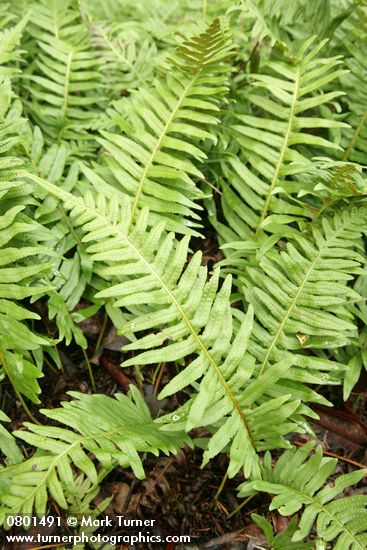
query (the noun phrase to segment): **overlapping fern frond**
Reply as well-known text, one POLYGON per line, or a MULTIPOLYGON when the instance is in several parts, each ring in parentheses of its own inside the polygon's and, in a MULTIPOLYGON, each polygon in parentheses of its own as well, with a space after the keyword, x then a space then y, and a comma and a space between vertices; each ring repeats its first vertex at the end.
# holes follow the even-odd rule
POLYGON ((130 396, 118 394, 113 398, 101 395, 87 395, 76 393, 71 394, 74 400, 67 402, 59 409, 41 411, 47 417, 60 423, 65 427, 39 426, 27 423, 28 431, 17 431, 14 435, 43 452, 19 464, 0 468, 0 486, 7 486, 7 491, 0 496, 0 524, 3 524, 7 514, 22 513, 31 513, 44 514, 48 505, 49 494, 61 508, 68 508, 68 500, 80 493, 78 486, 78 479, 73 470, 73 466, 83 472, 90 482, 89 492, 95 488, 103 477, 115 466, 131 467, 138 478, 144 478, 144 470, 138 453, 150 452, 156 454, 160 451, 166 454, 175 453, 185 443, 190 444, 189 437, 182 432, 166 432, 153 422, 148 408, 136 386, 130 386, 130 396), (100 465, 98 470, 92 458, 96 459, 100 465))
POLYGON ((80 18, 80 14, 75 2, 60 2, 45 0, 34 4, 31 17, 32 27, 32 37, 37 40, 38 51, 29 68, 29 88, 30 99, 27 105, 31 117, 50 140, 78 142, 75 151, 80 155, 85 155, 91 149, 93 136, 89 131, 97 126, 99 104, 104 103, 101 88, 100 60, 91 48, 89 36, 80 18))
POLYGON ((219 290, 219 271, 216 271, 207 282, 207 269, 201 265, 201 253, 197 252, 185 268, 188 251, 188 238, 175 242, 172 234, 165 234, 163 222, 147 232, 148 213, 143 209, 135 224, 131 227, 129 202, 122 211, 116 200, 107 201, 101 194, 96 202, 90 193, 82 200, 34 176, 28 176, 46 190, 63 199, 65 206, 70 212, 73 226, 82 228, 85 234, 81 241, 88 244, 87 251, 94 263, 95 271, 102 277, 111 281, 110 286, 95 295, 100 299, 113 298, 115 307, 122 307, 132 313, 133 317, 122 330, 125 334, 136 334, 149 329, 150 333, 125 346, 125 350, 136 350, 142 352, 123 363, 129 365, 169 362, 184 358, 189 360, 188 366, 163 389, 161 396, 167 396, 201 380, 201 384, 184 420, 185 429, 222 422, 224 426, 212 437, 205 456, 206 460, 222 451, 229 444, 231 457, 230 474, 234 475, 243 466, 247 474, 257 476, 259 472, 257 451, 275 446, 288 446, 283 436, 291 430, 298 431, 298 424, 289 418, 304 411, 298 399, 291 399, 291 393, 264 399, 265 394, 270 395, 275 382, 285 376, 294 359, 290 358, 267 369, 266 375, 248 382, 257 369, 253 357, 246 353, 246 345, 252 330, 252 307, 245 316, 230 307, 231 277, 227 278, 219 290), (276 425, 268 422, 269 411, 279 419, 276 425), (238 452, 241 446, 247 449, 246 453, 238 452))
MULTIPOLYGON (((89 513, 100 484, 113 468, 130 467, 137 478, 144 478, 143 454, 176 453, 186 444, 193 444, 187 433, 201 427, 197 445, 203 452, 203 465, 221 453, 228 455, 228 476, 243 475, 250 480, 240 486, 241 498, 260 490, 275 495, 271 506, 286 515, 305 510, 298 526, 295 517, 286 531, 276 537, 267 522, 257 518, 274 548, 309 548, 311 526, 315 523, 319 544, 334 543, 336 548, 365 548, 366 497, 359 495, 345 499, 341 493, 365 474, 361 471, 336 479, 334 486, 323 486, 334 470, 335 461, 323 457, 320 449, 309 459, 312 445, 286 451, 273 468, 267 451, 292 447, 292 433, 313 433, 306 418, 317 418, 309 403, 332 404, 320 393, 323 384, 343 384, 347 399, 367 362, 365 246, 366 220, 365 140, 366 103, 363 97, 366 10, 350 0, 266 0, 160 1, 15 0, 6 9, 1 6, 0 89, 0 379, 11 383, 26 413, 32 417, 23 397, 38 403, 43 355, 52 342, 43 335, 45 325, 64 347, 74 341, 82 347, 87 362, 89 343, 77 323, 105 308, 106 313, 97 349, 110 319, 128 344, 123 347, 122 368, 169 364, 159 381, 162 410, 153 421, 143 396, 134 385, 127 397, 70 393, 70 400, 60 408, 43 410, 45 424, 24 424, 13 435, 0 426, 0 449, 6 463, 0 467, 0 523, 9 514, 46 512, 50 498, 61 508, 89 513), (227 257, 210 271, 214 255, 195 252, 206 214, 212 219, 227 257), (27 458, 15 443, 14 435, 26 446, 27 458), (234 31, 219 16, 227 10, 234 31), (212 210, 199 216, 203 198, 212 210), (13 101, 10 77, 20 98, 13 101), (204 22, 216 17, 205 31, 204 22), (347 62, 340 56, 347 49, 347 62)), ((0 411, 0 422, 9 418, 0 411)))
POLYGON ((317 447, 314 454, 309 457, 314 442, 310 442, 298 449, 287 450, 278 460, 276 465, 272 467, 270 454, 265 454, 262 476, 262 480, 257 480, 246 482, 239 487, 239 494, 243 497, 259 491, 276 495, 269 506, 271 510, 277 509, 283 516, 289 516, 305 507, 299 526, 292 539, 294 542, 301 541, 308 536, 315 521, 317 535, 325 544, 334 541, 333 549, 338 550, 363 550, 367 544, 366 522, 367 518, 367 495, 360 494, 348 497, 339 497, 345 490, 358 482, 367 474, 367 470, 358 470, 352 473, 343 475, 336 478, 332 485, 324 485, 328 478, 333 474, 336 464, 336 459, 323 457, 321 447, 317 447))
MULTIPOLYGON (((57 254, 53 266, 53 276, 50 281, 53 287, 48 300, 49 317, 55 319, 58 328, 60 341, 64 339, 68 345, 73 339, 85 349, 87 344, 80 328, 76 327, 72 317, 71 312, 79 302, 92 276, 92 265, 86 254, 77 232, 73 231, 61 202, 56 198, 46 193, 39 192, 37 196, 39 204, 35 210, 35 219, 42 225, 50 229, 49 238, 47 244, 51 249, 57 249, 57 254)), ((60 187, 70 190, 74 188, 78 181, 78 167, 75 161, 68 167, 69 161, 67 148, 63 145, 54 145, 41 154, 38 163, 38 173, 52 182, 57 182, 60 187)))
POLYGON ((18 394, 22 394, 34 402, 39 402, 38 395, 41 391, 37 381, 42 375, 40 369, 33 364, 34 360, 30 352, 38 350, 42 347, 50 345, 50 341, 43 336, 32 331, 27 325, 26 321, 40 319, 39 315, 16 302, 29 297, 33 298, 44 294, 48 289, 47 285, 39 282, 52 266, 51 262, 39 262, 38 257, 49 255, 49 250, 37 242, 37 225, 20 212, 25 208, 21 206, 15 206, 0 216, 0 348, 1 378, 7 377, 18 394), (33 239, 30 233, 34 235, 33 239))
POLYGON ((269 39, 270 44, 273 45, 277 42, 284 47, 288 41, 286 29, 287 25, 293 20, 299 8, 296 1, 290 3, 283 0, 262 0, 258 1, 250 0, 242 0, 236 5, 231 7, 228 13, 242 11, 251 23, 251 36, 259 42, 265 39, 269 39))
POLYGON ((11 15, 6 16, 5 13, 0 12, 0 16, 2 20, 0 27, 2 29, 0 32, 0 76, 6 75, 8 77, 20 72, 16 65, 21 59, 21 52, 18 48, 23 30, 28 20, 28 16, 23 17, 21 21, 10 27, 6 26, 7 18, 11 21, 12 17, 11 15), (4 28, 2 28, 4 23, 4 28))
MULTIPOLYGON (((19 173, 24 164, 23 156, 20 151, 22 144, 21 135, 21 126, 25 123, 25 119, 11 112, 13 105, 12 101, 13 97, 13 93, 9 77, 0 77, 0 142, 1 146, 0 153, 0 181, 8 182, 13 180, 19 173)), ((1 189, 6 191, 6 186, 1 189)))
MULTIPOLYGON (((227 89, 228 64, 222 63, 231 55, 232 47, 228 32, 217 19, 205 32, 183 43, 172 61, 173 67, 165 79, 158 81, 153 89, 140 89, 128 104, 129 110, 125 126, 129 129, 122 135, 104 132, 99 141, 106 151, 105 159, 114 179, 110 183, 110 194, 118 193, 132 197, 132 220, 144 206, 149 206, 151 225, 166 219, 168 229, 180 233, 198 234, 196 230, 200 216, 194 211, 201 207, 193 201, 204 197, 193 178, 203 178, 197 163, 207 158, 202 147, 198 147, 198 141, 215 140, 215 135, 209 131, 211 125, 218 123, 219 103, 227 89)), ((103 184, 97 176, 87 168, 84 173, 99 189, 103 184)))
POLYGON ((141 24, 121 23, 106 24, 97 22, 93 26, 92 44, 96 47, 97 56, 101 58, 103 66, 103 86, 112 97, 119 97, 122 90, 134 89, 140 86, 145 86, 152 80, 154 68, 159 58, 156 45, 141 24))
POLYGON ((34 298, 45 293, 48 287, 42 280, 52 267, 52 263, 48 261, 39 262, 39 257, 49 258, 50 250, 41 243, 47 238, 47 231, 31 219, 24 211, 28 203, 31 186, 18 177, 24 167, 24 161, 20 153, 22 149, 22 139, 20 129, 25 120, 11 112, 12 91, 8 77, 0 85, 1 110, 0 135, 0 179, 1 183, 0 196, 0 348, 1 379, 8 378, 18 395, 22 394, 34 402, 39 402, 38 395, 41 391, 37 381, 43 374, 35 364, 31 352, 49 345, 49 340, 31 330, 26 323, 30 320, 40 319, 39 315, 17 302, 29 298, 34 298))

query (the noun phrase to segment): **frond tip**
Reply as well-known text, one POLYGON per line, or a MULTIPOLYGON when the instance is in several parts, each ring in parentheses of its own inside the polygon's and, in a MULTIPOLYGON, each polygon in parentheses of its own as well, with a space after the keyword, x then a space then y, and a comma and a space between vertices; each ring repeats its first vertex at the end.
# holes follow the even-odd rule
POLYGON ((202 209, 196 201, 205 197, 194 179, 204 179, 199 165, 207 158, 203 145, 206 140, 217 140, 213 128, 219 121, 220 104, 228 90, 228 80, 229 64, 225 62, 232 53, 232 45, 227 28, 222 30, 219 21, 215 21, 206 32, 185 42, 171 60, 173 65, 167 76, 156 81, 155 85, 149 89, 143 88, 132 94, 127 107, 127 119, 120 125, 126 129, 122 135, 104 131, 98 140, 105 150, 104 157, 110 172, 107 185, 105 173, 101 179, 97 165, 95 173, 85 166, 84 172, 90 182, 100 190, 102 185, 110 190, 110 194, 121 194, 130 196, 132 200, 132 221, 143 207, 149 207, 149 220, 151 226, 164 219, 168 229, 180 233, 199 234, 194 230, 200 224, 200 217, 195 210, 202 209))

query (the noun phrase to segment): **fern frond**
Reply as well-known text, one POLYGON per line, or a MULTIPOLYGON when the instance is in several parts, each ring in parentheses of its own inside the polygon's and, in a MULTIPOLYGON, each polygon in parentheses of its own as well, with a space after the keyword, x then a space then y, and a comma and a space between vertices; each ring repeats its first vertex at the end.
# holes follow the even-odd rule
POLYGON ((0 31, 0 75, 13 76, 14 74, 19 73, 19 69, 11 65, 19 61, 21 57, 21 51, 17 48, 19 45, 23 30, 28 20, 29 16, 25 16, 21 21, 12 27, 4 29, 0 31), (7 64, 11 62, 10 66, 7 64))
POLYGON ((350 57, 346 59, 346 64, 350 71, 348 75, 341 79, 342 84, 347 93, 346 101, 348 101, 350 112, 347 120, 351 127, 343 131, 343 141, 344 153, 342 157, 344 161, 354 161, 362 164, 366 164, 367 142, 367 102, 363 90, 366 84, 367 61, 366 58, 367 49, 364 42, 364 36, 357 40, 351 42, 347 39, 345 44, 350 57))
POLYGON ((64 3, 43 1, 39 3, 32 13, 33 35, 37 41, 37 54, 33 60, 29 76, 31 83, 28 87, 31 100, 26 103, 32 118, 35 122, 50 139, 60 141, 76 141, 83 150, 78 154, 85 155, 93 146, 90 141, 93 137, 88 131, 98 126, 98 105, 103 99, 101 88, 100 61, 91 48, 90 41, 84 24, 81 20, 79 11, 68 2, 64 3))
POLYGON ((309 178, 305 177, 303 183, 303 189, 299 192, 298 196, 312 195, 314 204, 311 208, 312 215, 314 220, 322 216, 326 210, 332 211, 338 203, 341 206, 340 200, 345 204, 348 202, 354 203, 365 196, 367 192, 367 183, 364 177, 362 166, 354 163, 341 161, 329 160, 323 160, 314 164, 314 173, 310 172, 309 178))
POLYGON ((167 454, 176 453, 183 444, 191 444, 188 436, 181 432, 166 432, 153 422, 146 404, 137 388, 130 386, 130 396, 118 394, 113 398, 101 395, 88 395, 70 392, 74 400, 63 403, 61 408, 41 411, 46 417, 59 422, 66 427, 41 426, 25 423, 30 431, 16 431, 14 435, 43 452, 34 456, 21 464, 0 469, 0 483, 10 483, 8 494, 0 496, 0 523, 4 522, 6 515, 18 512, 44 514, 48 504, 48 493, 62 509, 68 507, 67 499, 78 494, 77 482, 72 469, 73 465, 83 472, 93 486, 97 486, 100 479, 114 467, 118 465, 125 467, 130 465, 138 478, 144 478, 144 470, 138 452, 148 452, 156 454, 160 451, 167 454), (96 469, 95 460, 100 464, 100 470, 96 469))
MULTIPOLYGON (((22 144, 22 139, 21 135, 22 127, 26 120, 12 111, 14 106, 11 82, 8 77, 0 77, 0 181, 7 182, 11 188, 17 184, 11 183, 19 174, 25 163, 23 156, 20 151, 22 144)), ((2 187, 6 192, 8 188, 2 187)))
POLYGON ((147 85, 152 79, 154 68, 159 58, 155 43, 144 30, 141 25, 134 26, 130 23, 112 23, 108 25, 98 21, 93 27, 92 43, 96 48, 97 55, 101 58, 103 65, 103 86, 112 97, 121 95, 121 91, 147 85))
POLYGON ((223 164, 224 180, 222 201, 223 211, 229 226, 238 238, 249 240, 259 237, 266 229, 264 225, 267 216, 275 213, 284 215, 283 221, 310 215, 305 208, 293 199, 302 188, 302 175, 312 168, 310 157, 323 149, 335 149, 339 147, 318 134, 324 128, 343 127, 343 123, 330 119, 324 119, 320 117, 318 110, 322 105, 343 95, 342 91, 323 92, 325 85, 332 82, 345 73, 344 69, 339 68, 341 61, 340 57, 324 58, 318 55, 325 41, 313 47, 314 38, 305 42, 293 62, 269 61, 267 74, 251 74, 251 84, 255 88, 244 96, 252 107, 249 114, 237 114, 238 124, 231 125, 240 149, 240 157, 231 156, 223 164))
MULTIPOLYGON (((262 364, 261 371, 265 369, 272 357, 276 361, 280 360, 280 350, 299 350, 303 348, 315 349, 322 347, 335 348, 357 340, 357 327, 349 310, 348 303, 360 299, 359 294, 347 285, 356 275, 362 272, 361 267, 364 263, 364 257, 355 248, 361 237, 367 214, 365 207, 345 209, 331 217, 323 217, 320 223, 312 229, 309 236, 295 230, 291 234, 280 250, 274 249, 261 257, 257 267, 245 267, 245 260, 238 260, 238 267, 247 269, 243 275, 239 273, 239 280, 246 287, 245 296, 255 309, 258 322, 254 331, 254 342, 250 349, 262 364)), ((308 376, 302 368, 301 379, 308 376)), ((329 383, 333 380, 324 374, 329 383)), ((312 383, 312 368, 310 374, 312 383)))
POLYGON ((317 534, 326 543, 334 542, 333 550, 347 550, 351 548, 358 550, 363 550, 367 543, 366 523, 367 517, 367 495, 357 495, 346 497, 339 496, 344 490, 359 482, 367 473, 367 469, 340 476, 334 481, 333 485, 324 485, 330 475, 334 472, 337 460, 323 457, 321 447, 317 448, 312 456, 308 456, 312 449, 314 442, 310 442, 297 450, 292 449, 285 452, 272 468, 270 453, 265 456, 263 471, 263 479, 246 482, 239 487, 239 493, 241 497, 260 491, 276 495, 273 499, 270 506, 271 510, 277 509, 283 516, 290 516, 305 506, 299 526, 292 539, 295 543, 308 536, 315 521, 317 534))
POLYGON ((271 550, 311 550, 313 547, 313 541, 304 542, 302 541, 292 542, 292 538, 297 528, 297 516, 294 516, 288 524, 287 528, 275 535, 272 524, 263 517, 255 513, 251 514, 251 519, 261 528, 264 533, 266 540, 270 546, 271 550))
MULTIPOLYGON (((102 132, 103 138, 98 139, 106 152, 106 162, 115 179, 110 194, 116 189, 132 198, 132 220, 143 207, 149 206, 151 225, 166 219, 168 229, 176 232, 198 234, 195 230, 199 216, 193 210, 200 208, 194 201, 205 196, 196 186, 192 178, 203 178, 202 174, 193 160, 201 162, 206 158, 205 152, 195 144, 199 141, 216 139, 205 127, 218 123, 219 102, 226 90, 228 66, 223 62, 231 55, 232 48, 227 29, 223 29, 217 19, 204 33, 183 43, 172 60, 173 68, 164 80, 159 80, 153 89, 143 89, 134 95, 129 107, 128 131, 124 135, 102 132)), ((86 176, 99 187, 101 183, 90 170, 85 170, 86 176)))
POLYGON ((288 3, 283 0, 241 0, 241 2, 230 8, 229 13, 241 11, 251 22, 251 37, 260 42, 268 38, 272 47, 276 42, 285 47, 289 40, 287 36, 286 27, 294 17, 298 7, 297 2, 288 3))
POLYGON ((207 269, 201 265, 201 253, 196 253, 184 270, 188 249, 188 237, 175 244, 172 234, 165 234, 163 223, 147 232, 148 213, 143 210, 130 231, 129 204, 121 212, 116 199, 109 202, 101 195, 96 203, 90 193, 83 199, 74 196, 37 177, 28 176, 40 186, 63 199, 75 226, 82 227, 85 234, 82 240, 88 244, 87 251, 95 265, 96 272, 104 279, 117 281, 95 295, 99 299, 113 298, 115 307, 124 307, 134 315, 121 331, 126 334, 150 330, 155 331, 134 341, 123 349, 142 351, 138 355, 126 361, 124 365, 146 364, 195 357, 181 373, 171 381, 161 393, 161 397, 169 395, 201 379, 200 387, 185 418, 186 429, 221 421, 223 426, 211 440, 204 458, 208 460, 230 445, 231 466, 229 471, 232 476, 244 466, 246 475, 259 475, 257 450, 287 445, 282 437, 291 430, 298 431, 298 424, 289 418, 301 411, 299 399, 291 400, 291 393, 264 400, 264 396, 271 393, 276 381, 285 377, 293 358, 283 358, 281 364, 274 365, 262 376, 248 383, 254 372, 258 372, 253 357, 246 353, 246 344, 252 329, 252 308, 245 316, 230 307, 231 277, 227 278, 218 291, 219 274, 218 270, 207 282, 207 269), (270 410, 279 417, 276 425, 268 422, 270 410), (238 453, 238 444, 247 449, 246 454, 238 453))
POLYGON ((50 340, 34 332, 27 326, 27 321, 40 319, 39 315, 18 303, 26 298, 34 299, 47 292, 50 287, 41 280, 52 269, 52 261, 39 262, 39 257, 48 258, 53 254, 47 247, 41 244, 47 237, 47 231, 26 215, 25 211, 29 198, 31 187, 18 178, 24 165, 22 157, 18 154, 22 141, 19 130, 24 122, 22 118, 11 112, 11 103, 12 93, 9 79, 7 77, 0 85, 0 97, 2 101, 0 112, 0 179, 2 183, 0 193, 0 343, 0 376, 8 378, 17 393, 25 396, 35 403, 39 402, 38 395, 41 391, 37 379, 42 376, 41 370, 33 364, 32 352, 38 351, 41 347, 50 345, 50 340))
POLYGON ((50 256, 50 250, 34 241, 28 235, 37 231, 37 226, 20 213, 25 208, 21 206, 15 206, 0 217, 0 344, 0 360, 2 374, 8 377, 16 391, 24 395, 34 402, 39 402, 37 395, 41 392, 36 379, 43 375, 40 370, 32 364, 31 351, 50 344, 48 339, 30 330, 24 321, 30 319, 40 319, 39 315, 16 303, 16 301, 29 297, 36 297, 46 293, 49 287, 44 284, 33 284, 52 268, 52 262, 38 262, 39 255, 50 256))
MULTIPOLYGON (((12 434, 11 435, 1 423, 0 426, 0 450, 5 456, 9 465, 20 463, 24 458, 16 443, 15 439, 12 434)), ((10 418, 1 411, 0 412, 0 422, 10 422, 10 418)))

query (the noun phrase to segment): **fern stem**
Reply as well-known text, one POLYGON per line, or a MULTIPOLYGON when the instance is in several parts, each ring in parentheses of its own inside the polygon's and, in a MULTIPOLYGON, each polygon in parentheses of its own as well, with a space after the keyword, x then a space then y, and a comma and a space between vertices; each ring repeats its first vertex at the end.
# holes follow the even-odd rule
POLYGON ((51 370, 56 374, 58 374, 58 371, 55 367, 48 359, 48 358, 44 356, 43 359, 44 361, 51 370))
POLYGON ((82 243, 74 228, 70 222, 68 217, 66 214, 65 210, 62 205, 58 202, 57 206, 62 216, 70 231, 78 245, 79 246, 84 250, 85 250, 85 248, 82 243))
POLYGON ((58 24, 59 20, 57 6, 58 2, 55 0, 52 3, 52 11, 54 27, 54 35, 57 40, 59 40, 59 28, 58 24))
POLYGON ((207 0, 203 0, 203 5, 202 9, 203 13, 203 16, 206 17, 207 13, 207 0))
POLYGON ((68 104, 69 88, 70 83, 71 65, 73 57, 73 51, 71 51, 68 56, 66 68, 65 81, 63 101, 61 109, 60 117, 62 124, 62 126, 59 131, 58 139, 61 139, 64 128, 63 124, 66 116, 66 112, 68 104))
POLYGON ((354 133, 351 141, 347 149, 344 154, 343 158, 343 162, 348 160, 351 153, 354 148, 356 142, 367 120, 367 112, 366 110, 360 121, 354 133))
POLYGON ((238 506, 229 514, 228 514, 226 518, 227 520, 229 519, 238 513, 252 498, 254 498, 255 495, 251 495, 248 497, 238 506))
POLYGON ((158 396, 159 388, 162 377, 164 373, 166 364, 164 363, 160 363, 154 373, 152 382, 154 385, 154 396, 158 396))
POLYGON ((226 482, 228 478, 228 471, 226 471, 216 492, 212 500, 212 504, 216 503, 218 501, 219 497, 223 490, 226 482))
POLYGON ((31 412, 22 396, 18 391, 17 389, 13 387, 14 390, 21 404, 27 415, 33 423, 37 424, 38 425, 42 425, 42 423, 38 421, 35 417, 31 412))
POLYGON ((103 321, 101 330, 99 334, 97 342, 94 350, 94 354, 97 354, 99 350, 101 344, 105 334, 108 320, 108 315, 106 311, 105 310, 103 321))
POLYGON ((84 348, 81 348, 84 356, 89 374, 90 379, 92 386, 94 392, 96 392, 96 387, 94 377, 89 359, 87 354, 84 348))
POLYGON ((134 369, 135 371, 135 377, 137 382, 141 389, 143 389, 143 381, 144 383, 143 377, 141 373, 141 369, 140 366, 136 365, 134 369))

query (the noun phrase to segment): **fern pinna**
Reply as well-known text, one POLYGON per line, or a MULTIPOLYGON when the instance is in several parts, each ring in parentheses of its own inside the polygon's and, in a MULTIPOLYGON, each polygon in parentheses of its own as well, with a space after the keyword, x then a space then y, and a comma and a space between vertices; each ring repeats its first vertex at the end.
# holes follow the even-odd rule
POLYGON ((220 455, 226 456, 225 477, 239 483, 238 498, 262 494, 270 509, 292 518, 283 533, 276 533, 266 517, 252 514, 271 548, 312 548, 315 536, 319 548, 365 548, 366 497, 362 494, 344 495, 367 474, 363 469, 334 477, 336 461, 314 445, 315 404, 329 406, 339 386, 349 398, 366 362, 366 258, 365 103, 360 88, 364 65, 364 6, 352 7, 352 0, 311 3, 323 12, 322 24, 306 2, 216 0, 210 3, 181 2, 173 13, 159 0, 148 5, 139 0, 132 6, 118 2, 32 0, 25 13, 23 0, 13 0, 7 16, 2 8, 0 59, 0 329, 0 375, 33 422, 18 422, 15 431, 8 428, 11 410, 0 411, 0 450, 5 459, 0 469, 0 522, 4 525, 9 514, 46 514, 51 502, 63 511, 100 514, 111 500, 94 501, 109 474, 130 468, 137 480, 147 476, 147 455, 177 454, 183 447, 197 449, 203 467, 220 455), (89 368, 91 393, 69 392, 56 407, 35 407, 43 400, 43 377, 62 366, 59 351, 83 354, 80 370, 89 368), (138 374, 126 393, 98 394, 98 364, 103 332, 110 322, 122 339, 121 368, 138 374), (103 318, 102 333, 93 347, 78 322, 97 314, 103 318), (144 384, 164 366, 156 405, 144 397, 144 384), (207 241, 222 248, 211 256, 207 254, 207 241), (301 448, 295 449, 295 434, 302 434, 301 448))

